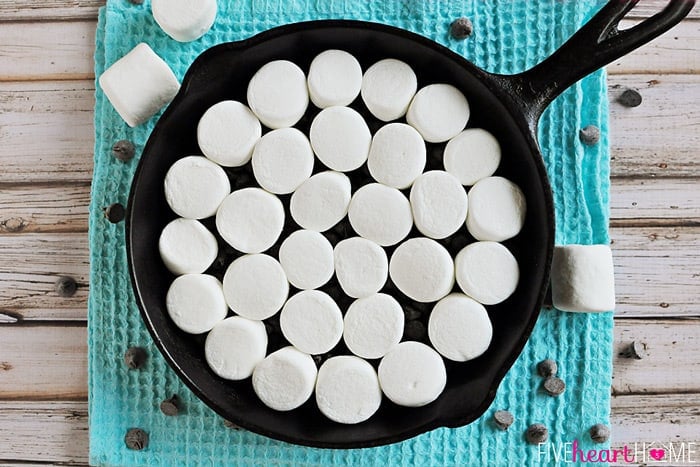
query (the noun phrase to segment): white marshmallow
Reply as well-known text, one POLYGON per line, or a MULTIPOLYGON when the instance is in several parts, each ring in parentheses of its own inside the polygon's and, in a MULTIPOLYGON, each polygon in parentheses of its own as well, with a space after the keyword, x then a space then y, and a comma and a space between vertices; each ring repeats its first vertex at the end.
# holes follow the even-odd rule
POLYGON ((237 167, 246 164, 250 159, 255 145, 261 137, 261 124, 249 108, 237 101, 222 101, 209 108, 199 120, 197 128, 197 137, 199 146, 203 154, 211 160, 223 166, 230 167, 237 167))
POLYGON ((526 213, 526 201, 522 190, 512 182, 502 177, 488 177, 477 182, 469 192, 469 210, 466 223, 469 232, 476 240, 501 242, 509 239, 517 235, 524 225, 526 213))
POLYGON ((372 241, 359 237, 353 237, 338 242, 334 249, 335 269, 337 279, 344 292, 349 296, 355 298, 367 297, 380 291, 385 285, 388 275, 388 260, 384 249, 372 241))
POLYGON ((233 316, 216 324, 207 336, 205 343, 205 358, 209 366, 219 377, 229 380, 242 380, 252 375, 255 368, 265 357, 267 346, 267 336, 264 324, 260 321, 255 321, 240 317, 233 316))
POLYGON ((279 262, 270 256, 263 254, 253 254, 239 257, 229 265, 223 279, 224 296, 229 307, 236 313, 248 319, 261 320, 271 317, 281 309, 288 297, 289 287, 285 273, 279 262))
POLYGON ((299 351, 292 346, 288 346, 270 354, 261 362, 255 368, 252 379, 253 389, 263 403, 274 410, 287 411, 297 408, 306 402, 311 396, 314 390, 317 374, 317 368, 311 356, 299 351))
POLYGON ((416 92, 417 86, 417 78, 411 67, 402 61, 394 59, 384 59, 371 66, 363 75, 361 92, 362 98, 369 111, 377 118, 386 122, 397 119, 405 115, 416 92))
POLYGON ((192 219, 201 219, 213 216, 226 196, 230 194, 231 188, 229 180, 224 170, 218 165, 201 156, 187 156, 176 161, 170 168, 165 176, 164 187, 166 201, 172 210, 181 217, 192 219))
POLYGON ((295 128, 285 128, 268 132, 258 141, 253 152, 252 161, 252 166, 255 178, 262 188, 276 194, 287 194, 292 192, 311 176, 314 163, 314 154, 308 139, 302 132, 295 128))
POLYGON ((197 220, 179 218, 168 223, 162 231, 158 243, 160 256, 168 270, 177 275, 202 273, 213 263, 218 253, 218 245, 215 236, 197 220))
POLYGON ((520 275, 518 262, 511 252, 504 246, 499 243, 486 241, 488 242, 476 242, 468 245, 459 252, 455 259, 456 280, 459 286, 466 295, 485 305, 492 305, 500 303, 510 297, 517 287, 520 275))
POLYGON ((554 308, 565 311, 599 312, 612 311, 615 307, 615 292, 613 259, 611 249, 606 245, 568 245, 555 247, 553 258, 551 278, 551 287, 554 308))
POLYGON ((269 62, 261 67, 252 78, 247 89, 247 98, 248 104, 253 112, 263 124, 272 129, 276 129, 290 127, 296 124, 304 114, 308 106, 309 99, 306 80, 304 73, 298 66, 288 60, 277 60, 269 62))
POLYGON ((319 410, 327 417, 336 422, 346 424, 354 424, 362 422, 370 418, 380 407, 382 395, 376 372, 372 366, 364 360, 357 357, 344 355, 331 358, 324 362, 319 370, 316 386, 316 400, 319 410))
POLYGON ((316 290, 306 290, 298 293, 291 297, 284 306, 280 315, 280 324, 283 335, 290 343, 303 352, 311 354, 320 354, 330 351, 340 340, 343 330, 343 319, 341 311, 335 301, 326 293, 316 290))
POLYGON ((391 246, 403 240, 409 233, 413 225, 413 220, 409 201, 399 190, 377 183, 372 183, 362 187, 355 192, 351 200, 348 211, 349 220, 354 230, 361 236, 373 241, 382 246, 391 246))
POLYGON ((428 237, 436 239, 443 239, 457 232, 464 224, 467 216, 468 204, 467 194, 463 187, 455 177, 444 171, 429 171, 418 177, 411 188, 410 199, 414 221, 419 231, 428 237))
POLYGON ((289 281, 293 286, 303 290, 319 288, 330 280, 334 272, 334 265, 333 248, 329 241, 320 233, 308 230, 300 230, 293 233, 284 240, 279 249, 279 259, 289 281))
POLYGON ((310 128, 310 139, 314 152, 322 163, 331 169, 343 172, 353 171, 363 165, 367 159, 372 137, 369 129, 363 117, 356 111, 350 108, 337 106, 324 109, 314 118, 310 128))
POLYGON ((152 0, 151 7, 154 18, 163 31, 176 41, 183 42, 189 42, 198 39, 208 32, 214 22, 217 12, 217 5, 216 0, 152 0))
POLYGON ((443 159, 445 170, 456 177, 464 186, 471 186, 481 179, 492 176, 499 166, 501 159, 501 150, 500 145, 494 136, 486 130, 478 128, 471 128, 465 130, 450 140, 445 147, 443 159))
POLYGON ((352 303, 345 314, 343 339, 349 350, 357 356, 370 359, 381 358, 402 339, 404 327, 404 315, 401 306, 396 299, 386 294, 375 294, 370 296, 356 300, 352 303))
POLYGON ((308 75, 308 87, 311 100, 316 106, 322 109, 333 106, 347 106, 359 95, 362 83, 362 69, 356 58, 347 52, 340 50, 328 50, 317 55, 311 63, 308 75))
POLYGON ((169 315, 178 328, 190 334, 200 334, 211 330, 214 325, 225 318, 228 312, 228 307, 225 300, 221 283, 213 276, 201 274, 188 274, 177 277, 170 286, 166 295, 166 308, 169 315))
POLYGON ((233 192, 223 200, 216 215, 216 226, 219 233, 224 240, 236 249, 245 253, 260 253, 271 247, 278 239, 283 229, 285 216, 282 203, 276 196, 258 188, 245 188, 233 192))
POLYGON ((470 115, 470 108, 467 100, 460 90, 449 84, 431 84, 418 91, 413 99, 406 115, 407 122, 419 132, 427 142, 436 143, 444 142, 458 135, 467 125, 470 115))
POLYGON ((434 307, 429 317, 428 334, 431 343, 436 350, 445 357, 454 361, 462 362, 474 359, 483 354, 488 348, 491 342, 493 331, 490 319, 484 306, 472 299, 462 294, 451 294, 439 301, 434 307))
POLYGON ((391 257, 389 265, 389 273, 392 280, 399 290, 411 299, 423 303, 436 301, 446 296, 452 290, 454 283, 454 264, 449 252, 444 247, 434 240, 426 238, 412 238, 397 247, 391 257))
POLYGON ((124 121, 131 127, 135 127, 147 121, 174 98, 180 89, 180 84, 169 66, 146 43, 140 43, 130 52, 110 66, 99 78, 99 84, 104 93, 124 121))
POLYGON ((314 175, 303 183, 299 187, 292 195, 290 203, 291 216, 297 224, 306 229, 322 232, 332 228, 346 216, 351 197, 351 182, 347 176, 339 172, 327 171, 314 175))
POLYGON ((377 131, 372 139, 368 160, 368 168, 371 175, 376 181, 395 188, 402 189, 409 187, 424 170, 426 163, 426 147, 421 135, 411 126, 401 123, 392 123, 384 126, 377 131))
POLYGON ((443 360, 437 352, 427 345, 412 340, 400 343, 387 353, 379 364, 378 375, 381 388, 384 394, 394 403, 402 406, 413 407, 418 407, 426 405, 438 398, 446 384, 446 370, 443 360))

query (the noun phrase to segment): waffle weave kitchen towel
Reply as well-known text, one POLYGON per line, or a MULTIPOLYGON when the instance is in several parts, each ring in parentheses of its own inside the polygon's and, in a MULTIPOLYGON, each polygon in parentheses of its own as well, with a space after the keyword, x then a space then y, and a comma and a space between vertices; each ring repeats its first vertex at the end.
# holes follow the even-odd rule
MULTIPOLYGON (((438 429, 398 444, 361 450, 324 450, 295 446, 224 426, 223 420, 190 392, 161 358, 142 321, 132 293, 127 264, 123 223, 111 224, 103 215, 103 208, 117 202, 125 205, 138 158, 124 164, 111 155, 111 146, 120 139, 132 140, 141 151, 158 117, 133 130, 121 120, 96 84, 95 131, 95 161, 90 218, 91 282, 89 302, 89 412, 91 464, 112 466, 281 465, 327 466, 334 465, 379 466, 406 465, 555 465, 572 456, 564 444, 577 440, 585 450, 593 447, 587 432, 594 423, 609 423, 613 314, 570 314, 544 309, 522 354, 504 380, 490 409, 474 423, 458 429, 438 429), (544 358, 555 358, 560 364, 559 375, 567 382, 567 389, 560 397, 543 396, 535 367, 544 358), (123 362, 124 350, 133 345, 146 347, 150 358, 141 370, 128 370, 123 362), (526 445, 523 431, 532 423, 544 423, 550 431, 549 443, 541 446, 526 445), (149 446, 140 452, 127 449, 124 442, 125 432, 133 426, 149 432, 149 446), (498 431, 490 421, 497 409, 511 410, 516 420, 507 432, 498 431), (185 410, 174 418, 160 413, 159 402, 177 393, 185 410)), ((195 57, 209 46, 245 38, 278 25, 305 20, 335 18, 359 19, 395 25, 415 32, 447 46, 488 71, 508 73, 523 71, 546 57, 574 33, 602 4, 597 0, 570 1, 550 0, 219 0, 219 14, 211 31, 199 40, 184 44, 173 41, 161 31, 151 16, 149 0, 138 6, 126 0, 109 0, 99 13, 95 59, 96 76, 140 42, 146 42, 170 65, 180 80, 195 57), (463 15, 472 19, 475 32, 466 41, 457 41, 449 37, 450 22, 463 15)), ((608 243, 609 151, 605 73, 598 72, 579 82, 551 105, 541 120, 539 139, 555 196, 557 243, 608 243), (578 139, 578 130, 592 123, 602 129, 600 144, 586 147, 578 139)))

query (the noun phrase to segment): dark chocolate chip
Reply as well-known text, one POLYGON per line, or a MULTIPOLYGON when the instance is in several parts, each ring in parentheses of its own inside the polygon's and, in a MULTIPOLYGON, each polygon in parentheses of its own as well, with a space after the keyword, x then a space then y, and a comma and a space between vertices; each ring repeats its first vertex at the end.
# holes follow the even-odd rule
POLYGON ((526 439, 529 444, 538 444, 546 442, 548 438, 548 429, 542 424, 533 424, 528 427, 525 434, 526 439))
POLYGON ((112 153, 115 158, 123 162, 126 162, 134 158, 135 154, 135 148, 134 144, 130 141, 126 140, 121 140, 113 145, 112 149, 112 153))
POLYGON ((143 0, 127 0, 131 3, 135 5, 139 5, 143 4, 143 0))
POLYGON ((130 428, 126 433, 124 440, 127 448, 134 450, 141 450, 145 449, 148 445, 149 439, 148 433, 143 430, 139 428, 130 428))
POLYGON ((634 341, 621 351, 619 355, 624 358, 628 358, 640 360, 644 358, 648 353, 646 348, 646 344, 641 342, 634 341))
POLYGON ((451 24, 450 28, 450 32, 451 36, 455 39, 461 40, 465 39, 471 35, 473 31, 473 24, 469 19, 465 17, 461 17, 456 20, 451 24))
POLYGON ((145 349, 140 347, 131 347, 127 349, 124 355, 124 361, 126 365, 129 369, 138 369, 142 367, 145 363, 148 357, 147 353, 145 349))
POLYGON ((125 218, 126 211, 123 205, 119 203, 115 203, 104 209, 104 214, 107 219, 112 223, 117 223, 121 221, 125 218))
POLYGON ((509 411, 505 410, 499 410, 494 413, 493 418, 494 423, 498 429, 502 430, 506 430, 513 424, 514 420, 514 416, 509 411))
POLYGON ((600 130, 597 126, 593 125, 589 125, 584 128, 580 130, 579 137, 582 142, 587 145, 594 145, 600 141, 600 130))
POLYGON ((617 100, 623 106, 632 108, 641 105, 643 99, 641 95, 637 90, 633 89, 626 89, 619 97, 617 100))
POLYGON ((555 360, 551 359, 545 359, 537 364, 537 371, 540 376, 546 378, 557 374, 558 366, 555 360))
POLYGON ((65 298, 73 296, 76 292, 77 288, 77 284, 75 280, 71 277, 67 276, 60 276, 56 281, 54 285, 54 289, 56 293, 60 296, 65 298))
POLYGON ((608 441, 610 437, 610 431, 609 427, 603 424, 596 424, 590 428, 589 433, 592 440, 597 443, 604 443, 608 441))
POLYGON ((160 409, 163 414, 167 416, 175 416, 179 414, 179 399, 175 394, 170 398, 165 400, 160 403, 160 409))
POLYGON ((566 386, 565 382, 561 379, 555 376, 549 376, 544 380, 543 385, 544 390, 551 396, 557 396, 562 394, 565 390, 566 386))
POLYGON ((411 340, 420 341, 424 339, 426 334, 426 329, 424 324, 420 321, 412 320, 414 321, 409 321, 405 324, 403 338, 404 336, 404 340, 411 340))

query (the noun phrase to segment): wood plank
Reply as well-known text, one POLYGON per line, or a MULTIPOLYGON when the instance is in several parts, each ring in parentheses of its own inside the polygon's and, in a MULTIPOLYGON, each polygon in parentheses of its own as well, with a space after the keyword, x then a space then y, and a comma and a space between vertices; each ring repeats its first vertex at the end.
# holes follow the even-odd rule
POLYGON ((93 19, 97 18, 98 7, 105 5, 105 0, 23 0, 20 2, 0 2, 0 21, 41 21, 63 19, 75 20, 76 19, 93 19))
POLYGON ((652 179, 642 180, 629 178, 615 179, 611 187, 610 204, 612 225, 639 224, 650 225, 657 223, 664 223, 670 225, 697 224, 700 220, 700 182, 696 179, 652 179))
MULTIPOLYGON (((629 18, 646 18, 662 10, 669 2, 669 0, 644 0, 637 5, 628 15, 629 18)), ((700 18, 700 8, 696 7, 690 12, 687 18, 691 18, 695 19, 700 18)))

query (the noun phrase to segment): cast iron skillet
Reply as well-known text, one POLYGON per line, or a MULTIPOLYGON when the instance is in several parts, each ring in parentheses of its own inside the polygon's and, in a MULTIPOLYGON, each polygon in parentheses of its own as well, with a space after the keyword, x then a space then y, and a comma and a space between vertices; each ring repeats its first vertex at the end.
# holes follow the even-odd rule
MULTIPOLYGON (((202 400, 227 419, 251 431, 289 442, 320 447, 357 448, 398 442, 440 426, 457 427, 472 422, 486 410, 494 398, 497 387, 522 350, 538 316, 548 283, 554 236, 554 217, 552 195, 536 139, 537 120, 552 100, 579 79, 658 36, 680 21, 692 8, 695 0, 672 0, 663 11, 628 30, 618 32, 617 25, 639 0, 612 0, 550 58, 524 73, 509 76, 486 73, 446 48, 413 33, 380 24, 338 20, 305 22, 278 27, 241 42, 221 44, 206 51, 194 62, 185 77, 182 89, 156 126, 144 150, 131 189, 126 227, 128 259, 134 289, 141 314, 156 344, 176 373, 202 400), (203 356, 203 336, 191 336, 174 327, 164 308, 166 291, 172 279, 159 257, 157 243, 160 231, 174 216, 165 202, 162 185, 165 173, 174 161, 189 154, 197 154, 196 125, 203 112, 216 102, 229 98, 245 102, 246 85, 256 70, 271 60, 289 59, 308 71, 309 62, 320 52, 332 48, 344 49, 357 57, 364 69, 382 58, 394 57, 409 63, 417 73, 419 86, 446 81, 462 90, 472 105, 471 127, 482 127, 493 133, 502 145, 504 157, 497 174, 515 181, 526 194, 528 212, 522 233, 505 243, 518 259, 521 269, 521 282, 512 297, 502 304, 488 308, 494 327, 493 341, 487 353, 474 361, 458 364, 447 362, 448 384, 440 399, 422 408, 401 408, 384 399, 381 409, 367 421, 357 425, 337 425, 320 414, 313 399, 300 408, 290 412, 277 412, 265 407, 254 394, 249 380, 231 383, 218 378, 208 369, 203 356)), ((227 264, 238 255, 222 241, 220 257, 208 272, 221 278, 227 264)), ((228 173, 235 190, 253 184, 249 169, 229 169, 228 173)), ((464 230, 442 242, 453 255, 473 240, 464 230)), ((402 304, 426 323, 431 305, 418 305, 404 297, 402 304)), ((429 145, 428 169, 441 169, 441 145, 429 145)), ((326 234, 332 243, 353 234, 347 221, 326 234)), ((370 180, 365 168, 350 173, 354 190, 370 180)), ((373 133, 380 126, 358 99, 352 106, 368 118, 373 133)), ((317 111, 312 106, 298 127, 305 132, 317 111)), ((336 282, 323 288, 337 298, 339 294, 336 282)), ((280 338, 272 338, 269 352, 285 344, 280 338)), ((289 219, 282 237, 297 228, 289 219)), ((399 297, 400 293, 389 283, 384 291, 399 297)), ((273 334, 278 325, 273 317, 267 324, 273 334)), ((340 299, 341 310, 348 306, 348 300, 340 299)), ((335 353, 345 353, 341 343, 335 353)), ((276 255, 276 245, 268 253, 276 255)), ((324 170, 317 161, 316 171, 324 170)), ((213 228, 211 219, 204 223, 213 228)))

